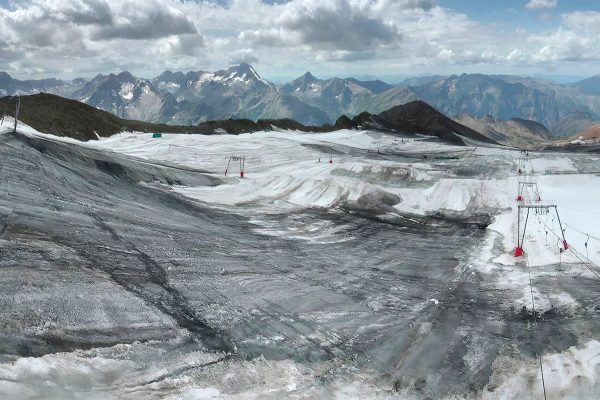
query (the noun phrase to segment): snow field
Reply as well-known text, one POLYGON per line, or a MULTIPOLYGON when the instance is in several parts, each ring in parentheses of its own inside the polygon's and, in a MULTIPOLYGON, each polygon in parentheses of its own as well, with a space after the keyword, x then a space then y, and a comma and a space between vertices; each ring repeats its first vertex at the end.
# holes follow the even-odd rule
MULTIPOLYGON (((519 152, 489 148, 477 149, 473 158, 450 161, 421 158, 422 153, 453 152, 464 149, 419 140, 400 142, 398 138, 380 133, 343 130, 325 134, 309 134, 291 131, 258 132, 236 136, 222 135, 207 136, 166 134, 160 139, 152 139, 151 134, 125 133, 82 145, 121 153, 155 162, 168 163, 206 171, 223 178, 223 184, 213 187, 172 187, 175 191, 213 206, 251 215, 258 232, 325 243, 338 227, 332 224, 300 221, 283 230, 261 218, 261 214, 289 212, 303 208, 330 208, 347 203, 356 204, 362 195, 382 191, 398 196, 401 202, 392 206, 396 212, 422 214, 441 212, 449 216, 493 215, 493 221, 478 251, 469 258, 470 267, 494 279, 490 284, 498 288, 515 290, 516 295, 506 306, 531 308, 528 267, 534 281, 550 277, 594 277, 571 252, 559 253, 557 238, 546 229, 560 234, 557 219, 551 214, 530 214, 525 241, 525 257, 515 259, 513 252, 517 239, 517 192, 519 177, 516 173, 519 152), (375 139, 382 147, 415 156, 413 158, 387 159, 368 152, 375 139), (233 161, 227 177, 223 176, 228 155, 246 155, 246 179, 239 179, 239 170, 233 161), (455 165, 472 167, 480 173, 469 178, 453 173, 455 165), (328 148, 333 148, 333 164, 328 163, 328 148)), ((578 162, 598 162, 576 154, 531 154, 532 179, 538 183, 543 201, 557 204, 568 244, 595 263, 600 264, 600 243, 588 239, 581 231, 600 237, 597 217, 600 213, 600 176, 590 173, 579 173, 578 162)), ((592 338, 561 353, 543 355, 547 388, 552 397, 583 398, 591 393, 600 393, 599 363, 600 343, 592 338)), ((495 390, 482 393, 483 398, 540 398, 539 368, 535 359, 499 359, 489 386, 495 390)), ((241 393, 235 398, 258 398, 257 392, 272 393, 274 398, 285 396, 312 380, 300 366, 289 361, 279 363, 254 361, 241 365, 242 376, 255 376, 275 382, 272 386, 258 386, 241 393)), ((23 380, 15 374, 21 373, 43 380, 55 354, 37 359, 20 359, 10 367, 0 365, 0 373, 14 380, 23 380)), ((534 286, 536 311, 543 312, 555 308, 570 315, 578 306, 578 299, 564 292, 543 292, 534 286)), ((212 386, 197 386, 192 376, 175 383, 177 398, 228 398, 221 390, 227 383, 227 376, 212 386)), ((343 384, 336 382, 332 391, 340 398, 359 398, 364 391, 384 396, 377 387, 364 383, 343 384)), ((79 365, 84 374, 93 368, 84 362, 74 361, 68 365, 79 365)), ((304 393, 319 394, 319 389, 303 387, 304 393)), ((113 366, 115 370, 132 368, 127 363, 113 366)), ((4 389, 10 391, 13 384, 7 379, 4 389)), ((25 134, 39 134, 24 126, 25 134)))

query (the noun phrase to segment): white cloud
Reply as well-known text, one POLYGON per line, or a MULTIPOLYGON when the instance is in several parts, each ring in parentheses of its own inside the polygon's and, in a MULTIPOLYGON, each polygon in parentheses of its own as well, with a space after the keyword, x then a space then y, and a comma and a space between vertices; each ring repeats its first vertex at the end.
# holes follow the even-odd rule
MULTIPOLYGON (((240 62, 259 63, 262 75, 294 74, 309 69, 322 74, 352 73, 385 74, 486 70, 493 68, 529 68, 600 59, 600 17, 598 12, 576 12, 562 15, 559 26, 534 34, 523 29, 508 30, 501 24, 482 24, 462 13, 437 5, 436 0, 296 0, 269 2, 257 0, 12 0, 10 8, 0 8, 0 69, 24 78, 26 74, 60 74, 64 77, 127 69, 138 75, 150 76, 166 69, 219 69, 240 62)), ((557 6, 555 0, 532 0, 526 6, 537 9, 557 6)))
POLYGON ((529 40, 538 50, 533 53, 531 58, 533 62, 579 61, 600 60, 600 44, 597 38, 600 37, 600 12, 576 12, 562 15, 561 25, 557 29, 541 34, 530 36, 529 40))
POLYGON ((259 59, 252 48, 246 48, 235 51, 231 58, 229 60, 229 64, 234 65, 242 63, 246 63, 251 64, 258 63, 259 59))
POLYGON ((324 2, 320 0, 291 1, 280 8, 281 13, 272 23, 274 27, 250 30, 241 33, 240 39, 250 41, 252 45, 266 46, 307 45, 314 49, 346 50, 353 51, 364 51, 383 44, 389 44, 400 39, 394 24, 371 15, 371 2, 347 0, 338 0, 330 2, 324 2))
POLYGON ((557 7, 557 0, 531 0, 526 4, 525 8, 534 10, 538 9, 542 9, 553 8, 557 7))
POLYGON ((92 27, 91 34, 92 39, 130 39, 137 40, 161 38, 174 35, 197 34, 198 30, 190 18, 177 8, 157 0, 148 0, 142 1, 129 0, 125 1, 111 2, 112 19, 110 24, 103 24, 98 27, 92 27))
POLYGON ((506 60, 509 61, 516 61, 522 58, 522 52, 518 49, 514 49, 506 56, 506 60))
POLYGON ((95 68, 101 71, 129 68, 143 60, 150 64, 178 59, 189 59, 199 54, 199 50, 206 46, 206 40, 191 18, 184 11, 184 3, 178 0, 124 0, 120 1, 98 0, 23 0, 11 2, 11 8, 0 8, 0 29, 5 43, 0 60, 0 70, 7 69, 18 75, 30 71, 90 71, 95 68))

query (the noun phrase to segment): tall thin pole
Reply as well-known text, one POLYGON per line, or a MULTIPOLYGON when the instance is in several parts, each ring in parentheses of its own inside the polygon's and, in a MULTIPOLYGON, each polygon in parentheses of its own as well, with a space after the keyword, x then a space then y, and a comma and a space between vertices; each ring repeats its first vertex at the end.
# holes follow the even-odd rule
POLYGON ((225 174, 223 175, 227 176, 228 170, 231 160, 231 156, 227 158, 229 159, 228 160, 227 165, 225 170, 225 174))
POLYGON ((523 247, 524 243, 524 238, 528 221, 529 212, 530 208, 528 207, 525 221, 523 231, 523 235, 521 241, 521 247, 523 247))
POLYGON ((517 247, 521 247, 520 242, 520 222, 521 208, 522 207, 518 206, 518 212, 517 229, 517 247))
POLYGON ((16 102, 16 108, 14 124, 14 131, 12 132, 16 133, 17 131, 17 124, 20 108, 20 99, 17 95, 16 102))
POLYGON ((557 209, 556 205, 555 208, 554 206, 555 210, 559 224, 560 229, 563 240, 563 245, 565 248, 566 251, 567 249, 567 244, 561 222, 557 209))

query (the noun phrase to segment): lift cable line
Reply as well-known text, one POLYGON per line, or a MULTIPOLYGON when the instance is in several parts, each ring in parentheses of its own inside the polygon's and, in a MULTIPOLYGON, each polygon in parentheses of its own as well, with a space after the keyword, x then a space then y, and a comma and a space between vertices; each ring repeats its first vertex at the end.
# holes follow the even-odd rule
MULTIPOLYGON (((522 257, 527 226, 530 212, 533 208, 537 216, 538 222, 544 225, 546 237, 546 246, 548 243, 548 233, 551 232, 557 239, 557 246, 559 250, 559 266, 562 261, 562 255, 563 251, 569 251, 578 258, 581 263, 587 268, 600 280, 600 274, 593 269, 592 265, 600 271, 600 267, 589 259, 588 250, 588 244, 590 237, 596 240, 600 241, 599 239, 575 228, 571 228, 575 231, 587 237, 584 245, 586 249, 586 254, 585 258, 577 249, 567 243, 565 236, 565 232, 567 228, 567 224, 563 225, 560 218, 557 205, 546 202, 542 202, 538 184, 532 179, 527 177, 526 167, 528 162, 531 168, 531 175, 533 175, 533 167, 527 151, 521 151, 522 156, 518 159, 518 174, 525 178, 518 183, 517 205, 517 246, 515 249, 515 257, 522 257), (560 230, 560 234, 558 234, 546 223, 552 207, 556 215, 556 221, 560 230), (521 225, 522 213, 526 214, 522 234, 521 236, 521 225), (546 215, 546 222, 542 221, 541 214, 546 215)), ((531 267, 529 261, 530 252, 528 250, 525 259, 528 272, 531 301, 532 307, 533 332, 534 338, 536 335, 537 321, 533 288, 533 283, 531 273, 531 267)), ((543 363, 541 351, 534 350, 538 359, 543 391, 544 400, 547 398, 543 363)), ((552 216, 552 224, 555 222, 554 216, 552 216)))
MULTIPOLYGON (((581 253, 571 246, 570 247, 571 253, 575 255, 586 268, 588 268, 592 274, 594 274, 600 281, 600 274, 597 272, 591 267, 592 265, 600 270, 600 266, 597 265, 588 259, 587 263, 583 258, 583 256, 581 253)), ((540 222, 545 225, 548 231, 550 232, 560 240, 560 236, 553 230, 544 222, 539 219, 539 223, 540 222)))
POLYGON ((573 230, 585 236, 587 236, 589 242, 589 239, 593 239, 599 242, 600 242, 600 238, 594 236, 580 230, 579 230, 576 228, 569 226, 568 228, 573 230))
MULTIPOLYGON (((568 228, 586 237, 584 244, 584 245, 586 252, 586 258, 589 262, 589 243, 590 239, 596 240, 596 241, 600 242, 600 239, 594 236, 580 230, 576 228, 569 226, 568 228)), ((566 227, 565 230, 567 229, 566 227)))
MULTIPOLYGON (((528 269, 529 283, 532 306, 533 326, 533 333, 535 337, 537 324, 535 305, 533 290, 533 286, 531 274, 531 270, 529 262, 529 256, 526 256, 526 264, 528 269)), ((546 400, 546 393, 544 373, 543 364, 542 359, 541 352, 535 351, 538 358, 541 376, 542 386, 544 398, 546 400)))

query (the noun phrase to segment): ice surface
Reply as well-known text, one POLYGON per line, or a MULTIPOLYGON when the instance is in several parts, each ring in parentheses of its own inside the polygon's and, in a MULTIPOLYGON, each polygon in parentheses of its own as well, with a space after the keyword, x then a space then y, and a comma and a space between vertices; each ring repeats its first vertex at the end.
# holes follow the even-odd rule
MULTIPOLYGON (((42 135, 23 125, 24 140, 5 133, 1 139, 9 190, 0 196, 4 229, 0 244, 9 261, 2 261, 3 289, 2 335, 13 338, 14 347, 4 349, 0 370, 0 398, 66 397, 80 398, 540 398, 538 352, 543 355, 549 398, 597 398, 599 394, 598 280, 571 251, 558 253, 557 238, 544 234, 548 226, 557 233, 558 221, 549 214, 531 214, 525 239, 525 257, 515 259, 517 194, 519 152, 494 148, 459 148, 421 138, 403 138, 376 132, 343 130, 327 134, 277 130, 232 136, 166 135, 159 139, 140 133, 123 133, 100 141, 84 143, 42 135), (246 156, 245 179, 239 179, 239 166, 233 161, 225 177, 226 156, 246 156), (34 342, 50 336, 61 338, 60 346, 34 342), (534 296, 538 324, 531 324, 531 290, 534 296), (373 141, 380 143, 381 153, 371 150, 373 141), (33 353, 25 354, 19 349, 24 343, 33 353)), ((600 243, 589 240, 586 254, 584 231, 600 238, 596 216, 600 214, 597 155, 531 152, 529 164, 544 200, 556 203, 569 245, 595 263, 600 263, 600 243)))

